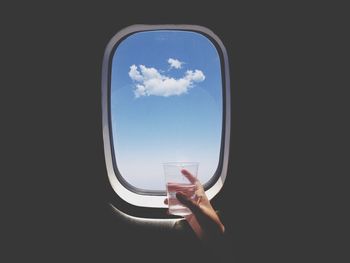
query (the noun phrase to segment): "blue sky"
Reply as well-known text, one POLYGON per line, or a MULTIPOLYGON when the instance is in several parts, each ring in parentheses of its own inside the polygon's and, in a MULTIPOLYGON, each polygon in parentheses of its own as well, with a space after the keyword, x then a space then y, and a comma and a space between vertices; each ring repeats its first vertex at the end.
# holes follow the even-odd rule
POLYGON ((218 164, 221 140, 222 118, 222 90, 220 62, 216 49, 207 38, 198 33, 182 31, 166 31, 162 30, 136 33, 123 40, 114 54, 112 63, 111 96, 112 126, 114 149, 118 168, 125 180, 136 187, 151 190, 165 190, 165 184, 162 163, 176 161, 198 161, 199 165, 198 177, 202 183, 207 182, 214 173, 218 164))

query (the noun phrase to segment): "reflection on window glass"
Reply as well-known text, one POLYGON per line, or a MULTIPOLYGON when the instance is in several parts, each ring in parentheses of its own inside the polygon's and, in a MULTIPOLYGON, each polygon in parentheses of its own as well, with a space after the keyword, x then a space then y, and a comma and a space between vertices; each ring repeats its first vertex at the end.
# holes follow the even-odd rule
POLYGON ((123 178, 132 186, 145 190, 165 190, 165 184, 162 163, 166 162, 181 161, 199 162, 198 178, 204 184, 214 175, 217 169, 220 155, 222 124, 222 88, 220 58, 215 47, 210 40, 201 34, 188 31, 170 30, 160 30, 135 33, 129 36, 119 44, 112 59, 111 84, 111 111, 113 147, 117 169, 123 178))

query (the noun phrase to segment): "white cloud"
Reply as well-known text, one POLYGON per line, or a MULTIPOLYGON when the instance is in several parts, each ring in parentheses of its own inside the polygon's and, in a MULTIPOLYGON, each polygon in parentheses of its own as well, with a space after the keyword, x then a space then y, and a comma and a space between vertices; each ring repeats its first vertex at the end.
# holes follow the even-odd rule
POLYGON ((177 69, 181 69, 182 67, 183 62, 180 61, 176 59, 170 58, 169 57, 168 62, 170 65, 170 69, 174 68, 177 69))
POLYGON ((188 78, 196 82, 200 82, 205 80, 205 76, 201 70, 196 70, 193 72, 192 70, 188 70, 187 72, 186 70, 186 78, 188 78))
POLYGON ((142 81, 143 77, 142 77, 137 69, 137 66, 136 65, 132 65, 130 68, 129 74, 130 78, 136 81, 142 81))
POLYGON ((136 98, 143 96, 149 96, 151 95, 169 97, 167 96, 179 95, 187 93, 189 89, 193 87, 195 82, 201 82, 205 80, 205 76, 202 71, 197 69, 193 71, 188 69, 185 74, 182 78, 177 79, 172 77, 163 75, 156 69, 151 67, 149 68, 143 65, 138 66, 134 65, 130 66, 129 75, 131 79, 135 82, 135 86, 134 93, 136 98))

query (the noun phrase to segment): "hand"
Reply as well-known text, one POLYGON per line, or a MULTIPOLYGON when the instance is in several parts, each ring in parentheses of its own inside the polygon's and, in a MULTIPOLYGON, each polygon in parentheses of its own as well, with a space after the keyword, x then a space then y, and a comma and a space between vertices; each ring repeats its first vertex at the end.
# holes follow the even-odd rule
MULTIPOLYGON (((212 206, 209 200, 206 195, 203 187, 197 178, 187 171, 184 168, 181 172, 189 181, 195 185, 195 196, 196 196, 194 200, 189 198, 181 192, 177 192, 176 195, 177 198, 180 202, 191 210, 192 214, 185 216, 185 218, 198 237, 199 238, 204 241, 208 241, 213 239, 224 234, 225 228, 212 206)), ((165 204, 168 204, 168 200, 165 198, 165 204)))

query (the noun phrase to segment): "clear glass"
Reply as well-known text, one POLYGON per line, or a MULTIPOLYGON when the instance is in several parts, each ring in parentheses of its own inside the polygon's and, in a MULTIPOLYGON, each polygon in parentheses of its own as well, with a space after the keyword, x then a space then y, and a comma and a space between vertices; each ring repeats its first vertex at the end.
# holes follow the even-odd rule
POLYGON ((112 58, 111 79, 111 95, 110 100, 112 141, 117 171, 127 183, 136 188, 148 191, 166 191, 162 167, 160 164, 169 161, 188 161, 195 160, 201 163, 198 178, 203 184, 207 183, 213 176, 217 170, 220 159, 222 127, 223 119, 223 90, 220 57, 216 48, 206 36, 196 32, 176 30, 157 30, 151 31, 138 32, 128 36, 118 45, 112 58))
POLYGON ((197 177, 199 164, 198 162, 170 162, 163 164, 167 192, 168 204, 168 209, 170 214, 176 215, 183 216, 191 214, 191 211, 181 203, 180 203, 176 197, 176 193, 180 192, 184 194, 191 199, 195 199, 195 185, 189 181, 189 179, 182 174, 182 170, 185 169, 195 177, 197 177))

